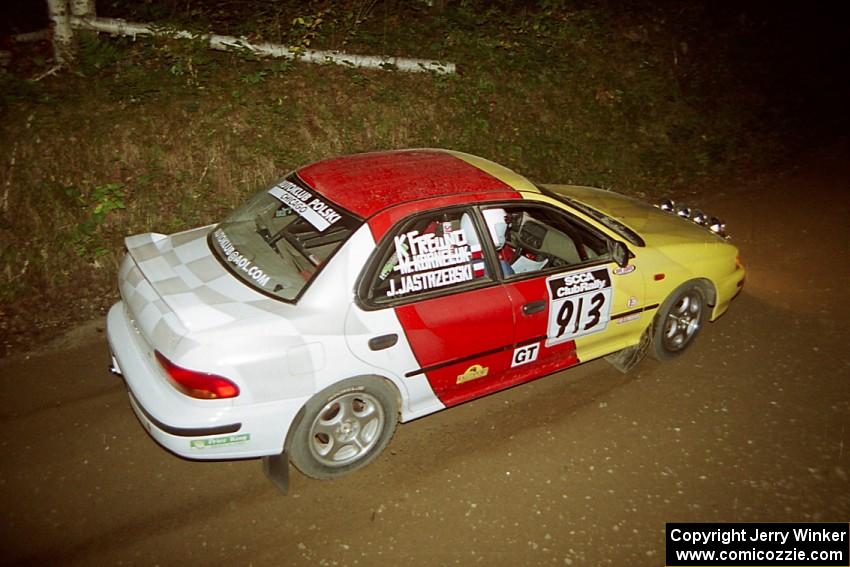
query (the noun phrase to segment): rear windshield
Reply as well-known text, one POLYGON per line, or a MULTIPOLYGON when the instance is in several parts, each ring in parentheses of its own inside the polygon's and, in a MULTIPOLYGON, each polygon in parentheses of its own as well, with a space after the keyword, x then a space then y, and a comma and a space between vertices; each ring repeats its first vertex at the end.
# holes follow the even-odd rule
POLYGON ((322 265, 363 222, 310 188, 293 174, 262 191, 215 228, 210 235, 211 248, 221 262, 245 283, 265 293, 287 301, 294 301, 312 280, 322 265))

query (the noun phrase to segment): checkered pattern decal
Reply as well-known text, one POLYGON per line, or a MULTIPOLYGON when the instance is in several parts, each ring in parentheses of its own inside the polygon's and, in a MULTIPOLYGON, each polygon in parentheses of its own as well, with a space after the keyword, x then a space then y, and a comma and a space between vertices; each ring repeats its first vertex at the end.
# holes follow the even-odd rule
POLYGON ((129 253, 125 258, 120 271, 121 293, 132 319, 151 344, 173 347, 177 340, 192 332, 203 331, 229 324, 237 320, 281 311, 281 303, 254 291, 234 277, 213 257, 205 238, 212 227, 203 228, 168 236, 151 233, 129 237, 126 242, 129 253))

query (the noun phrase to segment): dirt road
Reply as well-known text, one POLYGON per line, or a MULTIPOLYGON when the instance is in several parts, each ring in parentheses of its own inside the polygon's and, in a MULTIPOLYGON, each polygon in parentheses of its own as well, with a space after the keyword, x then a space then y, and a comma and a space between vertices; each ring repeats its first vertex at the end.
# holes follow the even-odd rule
POLYGON ((106 372, 107 347, 96 331, 74 348, 0 362, 0 381, 3 463, 0 472, 2 562, 42 564, 403 565, 663 565, 666 521, 849 521, 850 515, 850 365, 845 344, 850 336, 850 227, 850 159, 844 146, 807 158, 801 168, 730 189, 712 198, 694 196, 695 204, 725 216, 749 270, 747 286, 725 317, 706 328, 695 346, 679 359, 663 365, 647 360, 625 377, 600 360, 400 427, 387 453, 367 468, 338 482, 317 482, 293 472, 290 494, 282 497, 262 474, 259 461, 200 463, 180 460, 155 445, 132 415, 122 383, 106 372))

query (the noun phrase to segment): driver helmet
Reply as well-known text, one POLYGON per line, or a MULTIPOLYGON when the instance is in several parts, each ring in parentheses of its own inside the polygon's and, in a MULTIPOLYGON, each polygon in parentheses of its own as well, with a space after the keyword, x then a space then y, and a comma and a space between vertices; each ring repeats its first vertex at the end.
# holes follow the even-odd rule
POLYGON ((501 208, 483 210, 483 215, 487 226, 496 249, 498 250, 502 248, 506 242, 507 222, 507 215, 505 210, 501 208))

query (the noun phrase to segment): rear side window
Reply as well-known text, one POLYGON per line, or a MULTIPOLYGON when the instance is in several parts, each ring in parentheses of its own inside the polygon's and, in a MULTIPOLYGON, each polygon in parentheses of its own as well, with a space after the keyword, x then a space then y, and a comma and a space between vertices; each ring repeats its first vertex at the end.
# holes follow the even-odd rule
POLYGON ((400 225, 389 234, 387 243, 383 249, 369 287, 369 302, 376 304, 384 304, 401 300, 433 296, 452 290, 475 286, 479 283, 492 281, 483 256, 481 242, 473 212, 469 209, 437 212, 421 215, 400 225))

